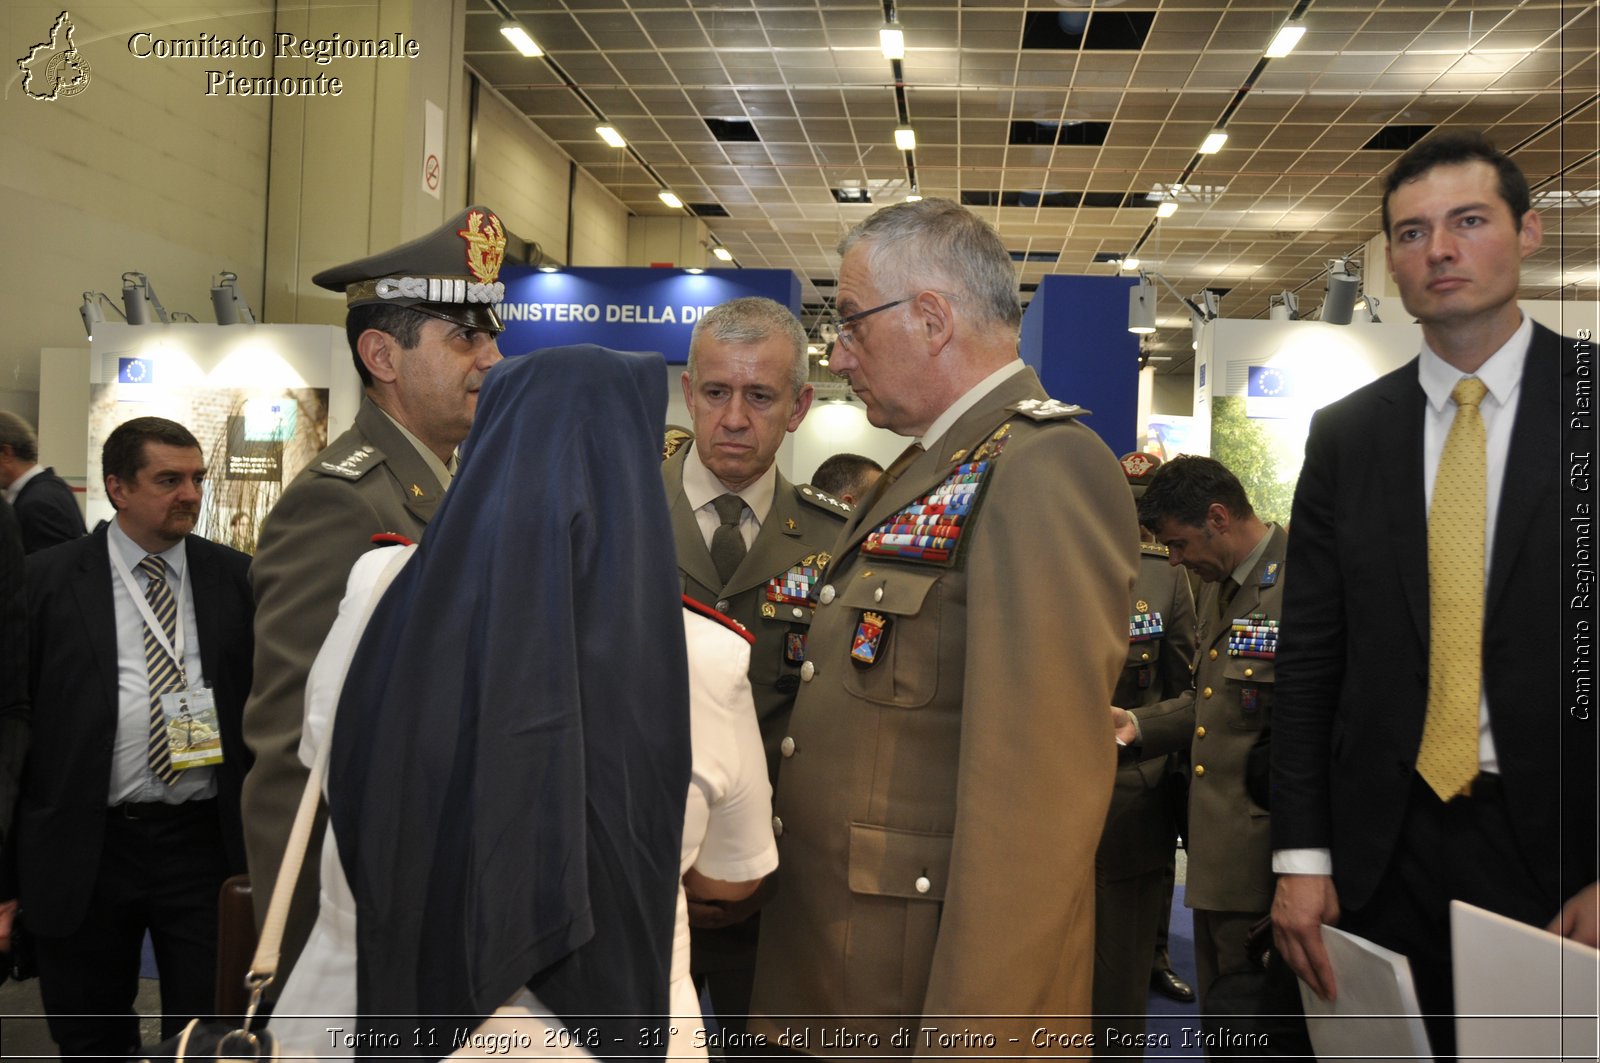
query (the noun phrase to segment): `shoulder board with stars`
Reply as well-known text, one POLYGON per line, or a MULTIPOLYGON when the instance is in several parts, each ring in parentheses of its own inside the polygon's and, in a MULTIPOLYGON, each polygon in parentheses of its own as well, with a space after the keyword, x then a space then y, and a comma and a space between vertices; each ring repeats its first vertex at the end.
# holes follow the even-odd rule
POLYGON ((1140 546, 1141 552, 1145 556, 1168 558, 1170 555, 1169 548, 1159 543, 1149 543, 1141 542, 1140 546))
POLYGON ((802 499, 815 507, 838 517, 846 518, 854 511, 852 506, 808 484, 795 485, 796 494, 802 499))
POLYGON ((740 622, 718 611, 710 606, 683 595, 682 600, 685 609, 713 620, 742 637, 752 646, 755 641, 755 636, 740 622))
POLYGON ((1010 411, 1022 414, 1035 421, 1064 420, 1088 415, 1092 412, 1076 404, 1061 402, 1053 398, 1047 399, 1026 399, 1006 408, 1010 411))
POLYGON ((964 533, 977 508, 989 477, 1010 435, 1010 424, 1002 424, 970 457, 959 451, 952 459, 960 461, 931 492, 915 500, 868 533, 860 547, 861 554, 950 567, 954 566, 964 533))
POLYGON ((341 459, 324 458, 315 462, 310 467, 320 474, 341 477, 352 481, 357 480, 385 461, 385 454, 370 444, 362 444, 341 459))

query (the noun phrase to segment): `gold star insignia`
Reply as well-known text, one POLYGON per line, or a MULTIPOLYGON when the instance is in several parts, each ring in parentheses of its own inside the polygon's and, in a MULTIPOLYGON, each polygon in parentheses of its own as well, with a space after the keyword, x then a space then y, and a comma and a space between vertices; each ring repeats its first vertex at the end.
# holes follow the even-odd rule
POLYGON ((409 487, 414 497, 422 497, 424 493, 421 487, 414 483, 409 487))
POLYGON ((791 531, 797 529, 797 523, 791 518, 785 520, 786 528, 791 531))

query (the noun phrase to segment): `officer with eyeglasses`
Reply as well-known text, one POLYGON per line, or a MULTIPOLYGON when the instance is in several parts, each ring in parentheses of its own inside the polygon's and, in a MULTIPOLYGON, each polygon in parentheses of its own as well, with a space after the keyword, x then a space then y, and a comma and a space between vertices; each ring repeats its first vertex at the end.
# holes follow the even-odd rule
POLYGON ((1107 707, 1126 653, 1125 624, 1138 553, 1132 501, 1114 455, 1080 420, 1088 411, 1050 397, 1017 355, 1021 313, 1013 264, 996 231, 957 203, 930 199, 879 210, 841 240, 838 338, 830 363, 866 405, 869 422, 915 440, 847 519, 819 591, 797 703, 785 739, 775 805, 780 887, 764 913, 750 1028, 773 1043, 821 1055, 967 1051, 1088 1053, 1094 937, 1094 855, 1111 794, 1116 751, 1107 707))

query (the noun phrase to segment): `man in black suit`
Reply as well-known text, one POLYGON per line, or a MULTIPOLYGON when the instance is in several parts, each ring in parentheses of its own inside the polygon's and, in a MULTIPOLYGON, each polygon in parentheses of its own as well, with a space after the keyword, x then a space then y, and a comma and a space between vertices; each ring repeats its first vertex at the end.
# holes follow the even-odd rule
POLYGON ((27 554, 86 535, 83 516, 69 486, 51 468, 38 466, 37 438, 32 425, 13 413, 0 410, 0 489, 4 489, 4 497, 14 508, 21 529, 24 548, 27 554))
POLYGON ((218 888, 226 876, 244 870, 238 791, 248 762, 238 723, 251 678, 253 602, 247 580, 249 556, 190 534, 198 516, 206 470, 199 444, 183 425, 143 416, 115 428, 104 444, 101 467, 116 516, 91 536, 30 556, 26 572, 32 738, 17 804, 14 865, 6 868, 5 886, 18 885, 23 920, 34 940, 43 1004, 62 1057, 124 1059, 139 1047, 138 1017, 133 1013, 143 936, 150 931, 161 978, 163 1037, 175 1034, 187 1020, 213 1011, 218 888), (186 711, 196 722, 188 728, 167 725, 186 711))
MULTIPOLYGON (((28 742, 28 706, 26 685, 14 678, 24 674, 27 666, 27 636, 24 585, 24 553, 19 526, 9 503, 0 498, 0 675, 8 678, 0 684, 0 867, 11 842, 11 826, 15 801, 28 742)), ((0 901, 0 956, 10 952, 16 901, 12 899, 0 901)))
POLYGON ((1313 420, 1292 512, 1287 567, 1297 575, 1287 588, 1278 670, 1272 798, 1275 940, 1291 966, 1324 998, 1337 993, 1318 924, 1333 923, 1408 956, 1436 1055, 1455 1054, 1448 903, 1454 898, 1596 943, 1595 837, 1596 777, 1594 721, 1569 715, 1562 691, 1561 504, 1568 426, 1562 395, 1575 395, 1581 349, 1525 317, 1516 302, 1521 260, 1540 246, 1543 231, 1521 171, 1480 135, 1453 133, 1429 139, 1406 153, 1386 178, 1383 213, 1388 262, 1406 308, 1423 326, 1421 358, 1321 410, 1313 420))

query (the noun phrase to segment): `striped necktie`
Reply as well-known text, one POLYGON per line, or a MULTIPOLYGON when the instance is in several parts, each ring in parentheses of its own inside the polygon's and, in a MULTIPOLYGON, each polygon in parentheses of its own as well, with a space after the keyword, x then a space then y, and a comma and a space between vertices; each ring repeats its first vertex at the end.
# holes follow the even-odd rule
POLYGON ((1476 377, 1464 377, 1451 392, 1458 407, 1440 457, 1428 519, 1429 596, 1429 668, 1426 719, 1416 770, 1443 802, 1464 791, 1478 771, 1479 718, 1485 566, 1486 487, 1485 431, 1478 406, 1488 390, 1476 377))
MULTIPOLYGON (((184 689, 184 680, 178 665, 160 643, 146 621, 144 625, 143 644, 149 679, 150 699, 150 719, 148 745, 148 761, 153 772, 169 786, 176 781, 179 773, 171 763, 166 721, 161 702, 162 695, 184 689)), ((138 563, 149 579, 144 594, 165 635, 167 645, 175 647, 177 602, 167 581, 165 565, 160 557, 151 554, 138 563)))

